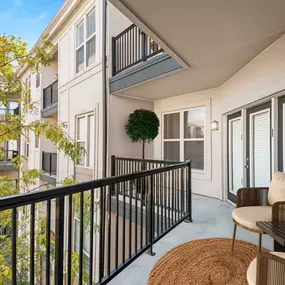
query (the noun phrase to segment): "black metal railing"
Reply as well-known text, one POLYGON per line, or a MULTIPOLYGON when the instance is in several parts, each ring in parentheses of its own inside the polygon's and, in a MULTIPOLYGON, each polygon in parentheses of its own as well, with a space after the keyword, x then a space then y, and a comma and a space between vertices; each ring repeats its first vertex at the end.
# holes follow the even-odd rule
POLYGON ((153 244, 182 222, 191 220, 191 162, 186 162, 121 176, 111 177, 64 187, 18 195, 13 197, 0 198, 0 214, 10 218, 10 223, 4 226, 11 227, 11 235, 10 239, 11 255, 12 284, 17 284, 22 269, 26 272, 26 283, 35 284, 41 279, 44 284, 64 284, 72 284, 75 278, 75 284, 106 284, 143 253, 153 254, 153 244), (136 181, 136 185, 143 185, 143 201, 141 195, 142 189, 134 187, 130 189, 134 194, 134 199, 127 199, 125 193, 130 181, 136 181), (26 229, 28 235, 27 239, 26 255, 18 254, 24 249, 19 246, 19 240, 26 229), (40 212, 45 222, 37 226, 37 221, 40 212), (26 218, 25 227, 20 226, 25 216, 26 218), (44 238, 38 240, 38 229, 44 238), (161 201, 160 205, 155 204, 156 197, 161 201), (53 219, 55 226, 52 230, 53 219), (42 254, 37 254, 40 249, 42 254), (55 204, 55 210, 51 207, 55 204), (122 198, 119 193, 123 193, 122 198), (35 274, 39 271, 40 275, 35 274))
POLYGON ((42 170, 50 175, 56 175, 57 173, 57 153, 42 152, 42 170))
POLYGON ((44 109, 58 102, 58 81, 56 81, 54 82, 43 90, 43 109, 44 109))
MULTIPOLYGON (((145 170, 149 170, 167 166, 181 163, 182 162, 176 161, 159 160, 147 159, 142 159, 123 157, 117 157, 113 155, 111 157, 111 176, 115 176, 128 174, 137 172, 145 170)), ((129 196, 130 194, 127 188, 127 192, 126 195, 129 196)), ((134 183, 134 180, 133 182, 131 181, 130 183, 134 183)))
POLYGON ((18 151, 14 150, 1 150, 0 153, 0 162, 3 161, 10 161, 14 158, 18 156, 18 151))
POLYGON ((124 70, 141 62, 145 61, 150 58, 163 51, 161 47, 147 35, 138 27, 133 24, 131 26, 115 37, 112 38, 112 74, 113 76, 124 70))
POLYGON ((19 107, 18 107, 14 109, 0 108, 0 121, 4 121, 8 119, 8 117, 12 115, 12 116, 15 115, 19 115, 19 107))

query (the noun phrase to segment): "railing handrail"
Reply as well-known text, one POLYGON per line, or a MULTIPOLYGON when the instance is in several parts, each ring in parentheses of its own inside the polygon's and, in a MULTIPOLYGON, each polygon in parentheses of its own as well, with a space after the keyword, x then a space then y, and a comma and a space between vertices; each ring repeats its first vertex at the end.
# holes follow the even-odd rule
POLYGON ((122 182, 153 175, 181 168, 181 167, 191 165, 190 159, 189 161, 177 164, 149 170, 146 170, 134 173, 124 175, 105 178, 98 179, 86 182, 83 182, 76 184, 68 186, 62 186, 55 188, 47 190, 42 190, 5 197, 0 198, 0 211, 6 210, 11 208, 22 206, 40 202, 47 200, 53 199, 86 191, 91 189, 98 188, 122 182))
POLYGON ((115 159, 118 160, 132 161, 139 162, 151 163, 164 164, 168 164, 172 165, 173 164, 179 164, 183 162, 179 161, 164 160, 148 159, 140 159, 136 158, 120 157, 114 156, 115 159))
POLYGON ((42 153, 47 154, 57 154, 57 152, 48 152, 42 151, 42 153))
POLYGON ((121 36, 125 34, 134 27, 137 25, 133 24, 131 25, 127 28, 121 32, 121 33, 116 36, 113 37, 114 41, 115 40, 121 37, 121 36))

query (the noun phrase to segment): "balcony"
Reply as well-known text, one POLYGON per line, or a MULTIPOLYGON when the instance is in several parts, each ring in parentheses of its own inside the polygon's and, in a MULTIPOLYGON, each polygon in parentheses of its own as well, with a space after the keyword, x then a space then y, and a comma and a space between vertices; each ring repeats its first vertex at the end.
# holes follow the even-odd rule
POLYGON ((133 24, 118 35, 112 38, 112 78, 110 78, 110 93, 114 93, 119 90, 127 88, 180 68, 181 66, 178 64, 167 54, 163 50, 159 45, 139 28, 133 24))
POLYGON ((41 179, 43 182, 47 182, 52 184, 56 182, 57 168, 57 153, 43 152, 42 153, 42 169, 44 173, 43 174, 41 178, 41 179))
MULTIPOLYGON (((191 220, 191 162, 171 164, 160 168, 156 162, 145 164, 137 162, 147 170, 82 183, 75 185, 28 193, 12 197, 5 197, 0 199, 0 214, 4 212, 10 218, 4 226, 11 229, 11 236, 7 236, 7 244, 12 252, 8 260, 11 264, 12 284, 17 284, 20 275, 26 283, 53 284, 107 284, 124 269, 145 252, 153 256, 153 245, 183 222, 191 220), (28 240, 27 247, 24 254, 18 242, 22 235, 28 240), (40 247, 37 246, 39 230, 41 235, 45 237, 40 247), (51 230, 51 222, 55 218, 55 231, 51 230), (56 200, 56 212, 52 211, 52 204, 56 200), (37 209, 41 209, 42 220, 38 221, 39 213, 37 209)), ((113 159, 113 167, 124 165, 136 165, 128 160, 117 161, 113 159)), ((114 173, 120 170, 112 168, 114 173)))
POLYGON ((50 117, 52 117, 56 115, 58 110, 58 81, 53 82, 53 83, 43 90, 43 103, 42 108, 43 108, 41 112, 43 118, 50 117))
POLYGON ((16 169, 13 163, 12 164, 12 159, 18 156, 18 151, 14 150, 2 150, 0 154, 0 170, 16 170, 16 169))
MULTIPOLYGON (((229 241, 232 235, 233 223, 231 214, 234 208, 231 204, 215 199, 194 195, 191 191, 191 162, 178 162, 122 158, 112 156, 111 163, 112 177, 82 183, 75 185, 30 193, 17 196, 0 198, 0 215, 4 210, 6 215, 11 217, 11 221, 3 226, 10 229, 7 239, 8 245, 11 249, 12 284, 17 284, 18 278, 24 269, 26 283, 49 284, 78 284, 145 285, 156 262, 167 252, 177 246, 193 240, 202 240, 206 238, 227 238, 229 241), (26 228, 27 243, 26 255, 17 244, 26 228), (40 234, 45 236, 41 248, 37 247, 37 222, 42 225, 40 234), (43 221, 38 221, 36 209, 41 209, 43 221), (26 227, 22 227, 18 218, 25 222, 26 227), (194 221, 192 223, 192 208, 194 221)), ((239 228, 237 238, 256 244, 257 235, 239 228)), ((272 239, 265 235, 262 242, 265 248, 272 249, 272 239)), ((217 276, 222 273, 218 267, 217 276)), ((202 284, 219 284, 208 282, 202 284)), ((247 258, 241 259, 244 264, 247 258)))
POLYGON ((18 108, 12 109, 4 108, 0 108, 0 123, 2 120, 2 122, 7 120, 9 116, 18 115, 19 113, 19 106, 18 108))

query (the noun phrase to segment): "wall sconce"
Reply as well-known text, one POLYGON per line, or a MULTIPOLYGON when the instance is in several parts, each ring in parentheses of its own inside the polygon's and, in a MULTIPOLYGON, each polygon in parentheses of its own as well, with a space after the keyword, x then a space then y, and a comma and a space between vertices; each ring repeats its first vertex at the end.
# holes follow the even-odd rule
POLYGON ((54 74, 54 79, 55 81, 58 80, 58 74, 56 74, 58 73, 54 74))
POLYGON ((211 130, 218 130, 219 129, 219 125, 218 121, 215 120, 211 122, 211 130))

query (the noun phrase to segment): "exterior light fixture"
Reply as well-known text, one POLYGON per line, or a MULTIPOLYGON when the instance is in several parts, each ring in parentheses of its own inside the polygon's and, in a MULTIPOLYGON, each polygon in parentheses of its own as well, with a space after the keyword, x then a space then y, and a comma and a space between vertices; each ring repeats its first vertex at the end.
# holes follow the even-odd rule
POLYGON ((219 129, 219 125, 218 121, 215 120, 211 122, 211 130, 218 130, 219 129))

